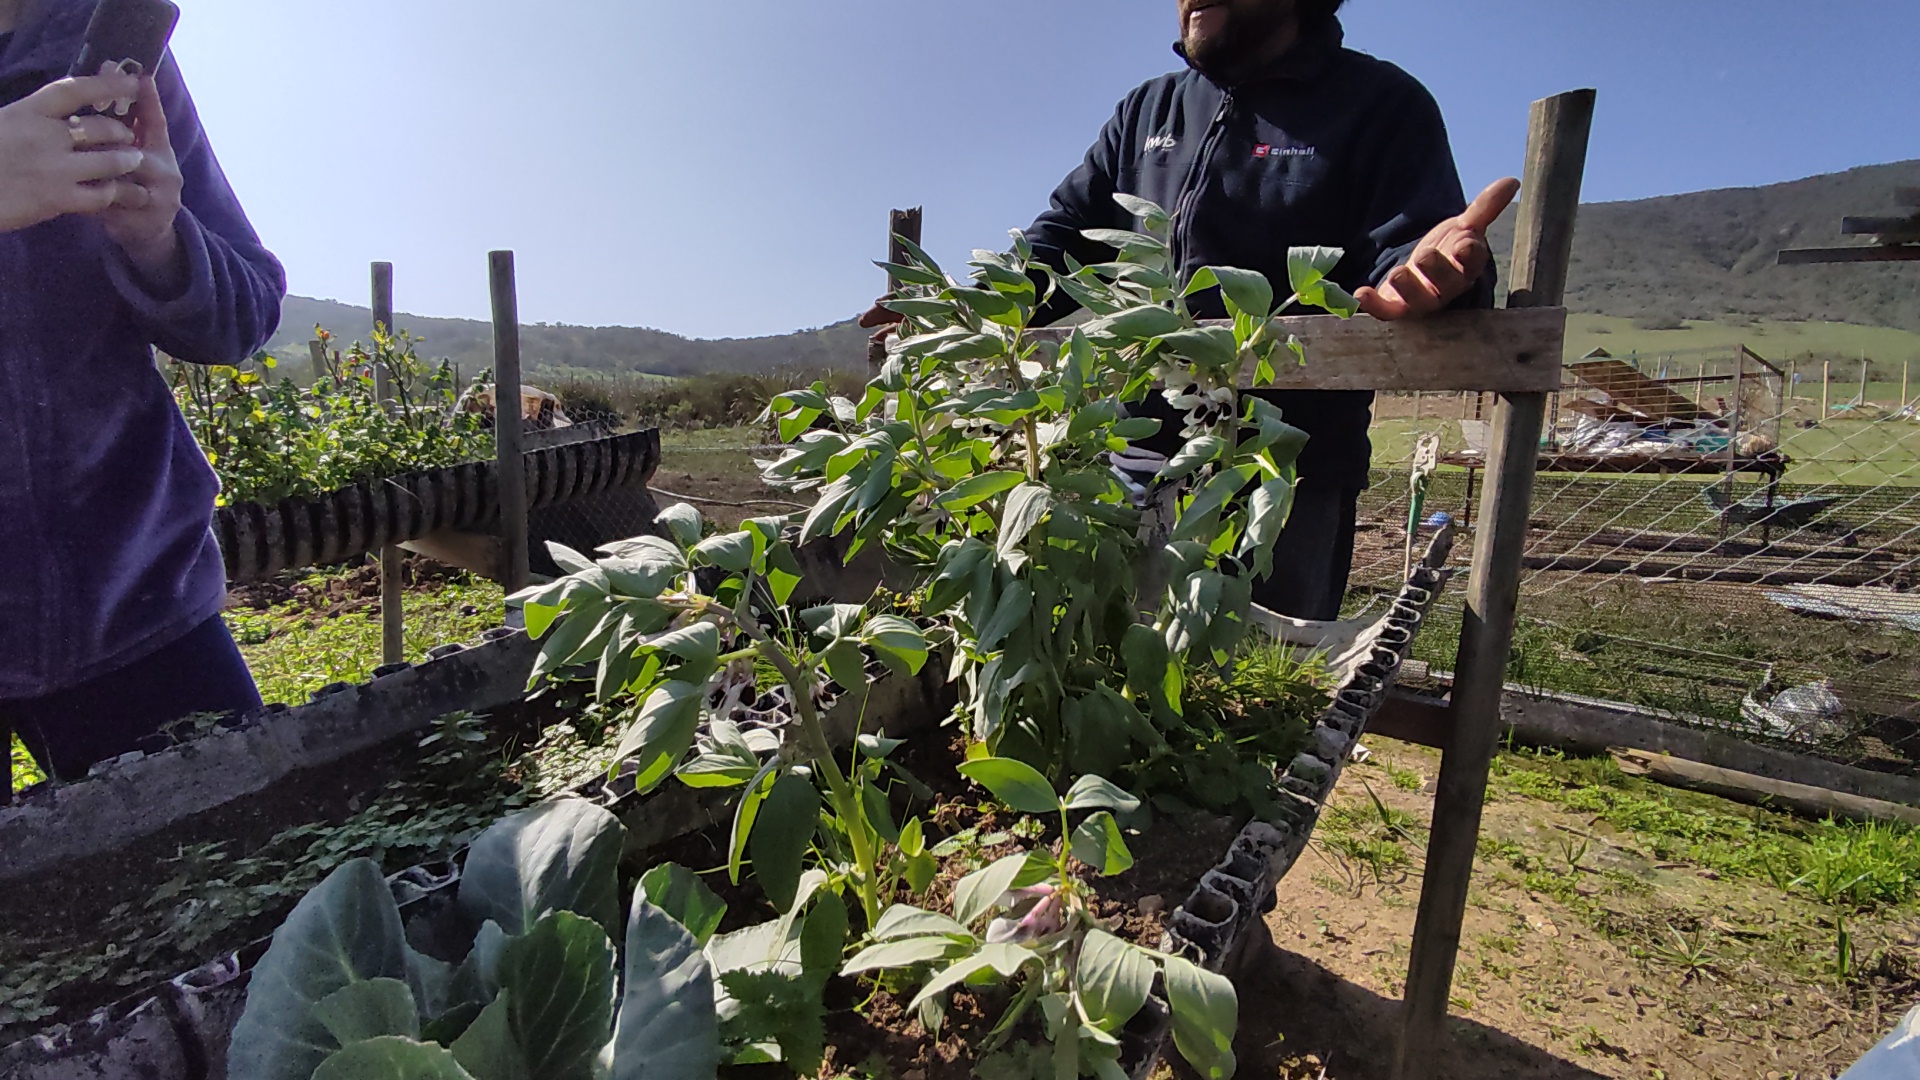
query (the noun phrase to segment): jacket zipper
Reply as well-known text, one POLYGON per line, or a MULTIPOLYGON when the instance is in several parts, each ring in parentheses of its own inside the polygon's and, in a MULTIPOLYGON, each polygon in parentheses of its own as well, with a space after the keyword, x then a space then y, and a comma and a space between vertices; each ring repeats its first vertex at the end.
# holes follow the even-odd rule
POLYGON ((1181 274, 1183 268, 1192 208, 1205 181, 1212 156, 1225 132, 1225 124, 1232 110, 1234 99, 1232 90, 1224 90, 1222 102, 1214 117, 1194 163, 1190 169, 1176 204, 1172 252, 1174 273, 1181 274))

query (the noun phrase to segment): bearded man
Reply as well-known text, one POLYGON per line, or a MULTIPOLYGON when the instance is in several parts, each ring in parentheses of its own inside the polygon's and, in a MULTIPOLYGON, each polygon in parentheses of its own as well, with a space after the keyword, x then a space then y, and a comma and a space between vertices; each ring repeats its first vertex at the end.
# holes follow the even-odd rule
MULTIPOLYGON (((1450 308, 1492 306, 1495 276, 1484 234, 1518 192, 1518 180, 1499 180, 1467 207, 1439 107, 1420 82, 1392 64, 1344 47, 1338 0, 1177 0, 1185 69, 1151 80, 1126 96, 1079 168, 1067 177, 1027 234, 1039 258, 1063 272, 1069 255, 1085 264, 1108 262, 1116 252, 1086 239, 1082 230, 1135 227, 1112 197, 1118 192, 1148 199, 1173 212, 1172 252, 1182 277, 1210 264, 1264 272, 1280 297, 1288 295, 1287 254, 1295 246, 1332 246, 1346 252, 1331 279, 1355 294, 1365 315, 1384 320, 1416 318, 1450 308)), ((1255 586, 1255 602, 1290 616, 1322 620, 1338 618, 1351 567, 1357 499, 1369 483, 1371 392, 1261 392, 1312 438, 1298 461, 1299 480, 1292 515, 1276 546, 1274 576, 1255 586)), ((1144 447, 1169 455, 1178 444, 1179 422, 1163 408, 1161 433, 1144 447)), ((1225 317, 1217 293, 1194 298, 1196 315, 1225 317)), ((1070 315, 1072 300, 1058 296, 1040 322, 1070 315)), ((887 321, 878 308, 864 322, 887 321)))

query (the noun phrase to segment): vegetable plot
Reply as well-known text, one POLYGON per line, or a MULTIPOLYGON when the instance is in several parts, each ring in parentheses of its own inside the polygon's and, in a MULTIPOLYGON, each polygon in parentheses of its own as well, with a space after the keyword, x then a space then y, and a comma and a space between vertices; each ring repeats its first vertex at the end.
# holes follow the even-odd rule
POLYGON ((728 882, 765 896, 770 920, 717 935, 724 908, 695 874, 668 864, 647 871, 620 920, 617 825, 580 803, 558 803, 504 822, 473 848, 459 895, 469 947, 437 960, 411 950, 369 866, 343 868, 288 920, 257 980, 235 1047, 235 1078, 330 1076, 711 1076, 717 1065, 783 1061, 803 1075, 820 1065, 820 1019, 830 985, 910 990, 911 1008, 927 1030, 939 1029, 950 993, 965 986, 1003 1004, 979 1052, 1044 1047, 1002 1058, 1059 1079, 1124 1076, 1121 1033, 1159 990, 1181 1054, 1208 1078, 1232 1075, 1233 986, 1193 961, 1119 936, 1093 914, 1099 879, 1133 865, 1128 838, 1165 811, 1208 803, 1223 753, 1241 821, 1261 810, 1291 749, 1232 733, 1209 688, 1242 677, 1252 582, 1269 571, 1305 437, 1267 403, 1235 394, 1243 370, 1270 382, 1275 364, 1304 362, 1298 342, 1275 339, 1268 317, 1295 302, 1351 313, 1353 301, 1325 279, 1339 251, 1295 252, 1290 296, 1279 303, 1264 276, 1220 267, 1176 280, 1159 207, 1122 197, 1142 231, 1089 234, 1119 250, 1117 261, 1058 274, 1037 263, 1019 234, 1010 253, 977 253, 969 282, 952 279, 918 248, 888 272, 908 285, 887 303, 906 318, 883 371, 857 403, 816 387, 780 396, 770 407, 792 449, 764 468, 771 483, 815 499, 812 511, 710 536, 689 507, 666 510, 659 532, 586 554, 551 548, 566 576, 515 597, 543 648, 532 685, 583 680, 623 729, 618 749, 642 793, 671 782, 733 795, 722 843, 728 882), (864 689, 872 666, 908 677, 937 662, 959 691, 954 784, 971 782, 1018 820, 1034 847, 958 877, 937 850, 934 819, 899 811, 928 803, 929 786, 897 763, 900 742, 863 729, 843 756, 828 737, 817 703, 829 688, 864 689), (912 575, 907 591, 797 610, 798 545, 837 535, 851 557, 874 545, 912 575), (1158 392, 1182 413, 1183 448, 1142 491, 1115 474, 1110 457, 1160 426, 1128 410, 1158 392), (1036 311, 1062 291, 1098 316, 1056 348, 1029 339, 1036 311), (784 685, 794 716, 785 731, 745 730, 729 718, 769 680, 784 685), (1199 325, 1184 301, 1217 288, 1232 325, 1199 325))

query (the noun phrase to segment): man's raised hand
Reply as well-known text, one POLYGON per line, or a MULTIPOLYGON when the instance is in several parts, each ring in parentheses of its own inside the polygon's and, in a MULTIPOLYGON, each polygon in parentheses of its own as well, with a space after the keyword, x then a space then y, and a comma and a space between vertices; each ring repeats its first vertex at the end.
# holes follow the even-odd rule
POLYGON ((1491 258, 1486 233, 1519 193, 1520 181, 1507 177, 1487 187, 1464 212, 1439 224, 1418 243, 1406 264, 1394 269, 1378 287, 1363 287, 1354 294, 1362 312, 1384 321, 1419 318, 1443 309, 1467 291, 1484 272, 1491 258))

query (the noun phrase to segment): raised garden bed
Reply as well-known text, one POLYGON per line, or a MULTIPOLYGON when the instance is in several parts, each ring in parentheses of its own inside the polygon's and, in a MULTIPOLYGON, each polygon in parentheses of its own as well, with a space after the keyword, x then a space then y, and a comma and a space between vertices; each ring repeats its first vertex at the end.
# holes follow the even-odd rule
POLYGON ((191 727, 150 739, 147 749, 96 767, 86 781, 42 784, 23 792, 13 805, 0 808, 0 883, 22 882, 61 864, 115 850, 186 819, 267 790, 299 771, 321 768, 428 726, 436 718, 460 711, 484 712, 520 700, 536 649, 520 631, 501 627, 473 646, 450 644, 434 650, 425 663, 379 669, 366 685, 336 684, 315 692, 312 704, 295 708, 272 706, 199 732, 191 727))
MULTIPOLYGON (((1436 547, 1383 619, 1344 647, 1349 672, 1311 731, 1310 746, 1284 772, 1287 811, 1272 820, 1247 822, 1198 811, 1164 817, 1130 842, 1138 861, 1132 869, 1099 883, 1097 910, 1122 936, 1151 948, 1187 952, 1215 971, 1229 968, 1253 924, 1271 905, 1274 885, 1297 860, 1354 741, 1384 699, 1444 578, 1445 543, 1436 547)), ((280 919, 295 898, 288 892, 236 930, 253 938, 251 945, 75 1022, 0 1050, 0 1080, 40 1080, 81 1075, 139 1075, 162 1079, 225 1075, 225 1053, 267 939, 254 936, 280 919)), ((952 772, 965 748, 943 740, 937 723, 948 707, 936 679, 880 680, 875 696, 842 703, 831 714, 848 737, 859 717, 914 746, 902 763, 917 776, 945 777, 928 814, 948 846, 985 862, 1058 836, 1017 834, 952 772)), ((93 861, 84 874, 104 886, 140 874, 136 864, 159 853, 152 845, 189 847, 218 836, 245 848, 268 839, 263 822, 320 821, 343 816, 386 776, 401 774, 413 755, 391 748, 362 753, 273 791, 271 802, 193 818, 140 849, 93 861)), ((612 782, 599 775, 570 786, 570 793, 611 809, 625 825, 624 865, 641 869, 664 857, 703 867, 724 856, 726 805, 711 791, 669 786, 644 796, 633 792, 631 766, 612 782)), ((934 1040, 884 991, 856 1012, 849 992, 841 992, 828 1022, 829 1068, 842 1073, 862 1066, 875 1054, 934 1079, 972 1075, 965 1037, 985 1017, 972 997, 960 1002, 947 1036, 934 1040)), ((408 920, 449 918, 465 851, 452 860, 406 870, 388 879, 408 920)), ((1163 1051, 1169 1034, 1164 1005, 1130 1028, 1131 1074, 1143 1077, 1163 1051)), ((792 717, 776 695, 743 707, 735 719, 783 731, 792 717)), ((723 890, 737 922, 766 899, 749 881, 742 889, 723 890)), ((532 735, 541 718, 515 710, 500 715, 498 724, 532 735)), ((504 785, 486 797, 472 787, 454 796, 467 805, 503 806, 504 785)), ((408 794, 416 813, 431 813, 416 787, 408 794)), ((374 705, 393 689, 375 684, 365 690, 374 705)), ((23 921, 52 916, 46 909, 12 913, 23 921)), ((934 888, 933 898, 950 896, 951 880, 934 888)))
MULTIPOLYGON (((359 484, 317 498, 290 498, 273 505, 247 504, 219 509, 214 526, 230 582, 237 585, 267 580, 286 570, 328 564, 449 531, 485 531, 498 523, 497 462, 481 461, 359 484)), ((597 504, 623 491, 636 500, 630 509, 632 521, 650 520, 654 508, 644 489, 661 461, 658 430, 645 431, 529 451, 524 458, 529 509, 538 515, 561 507, 597 504)))
MULTIPOLYGON (((551 545, 559 578, 512 598, 541 649, 530 678, 541 687, 582 687, 609 731, 611 775, 493 824, 453 863, 385 880, 372 860, 348 860, 298 902, 252 967, 243 954, 163 992, 179 1055, 254 1080, 582 1075, 698 1077, 785 1062, 793 1072, 982 1071, 1009 1077, 1144 1076, 1170 1043, 1207 1080, 1229 1077, 1238 1003, 1226 969, 1280 874, 1297 858, 1361 728, 1381 703, 1441 582, 1448 534, 1378 623, 1322 627, 1334 696, 1323 710, 1296 655, 1252 642, 1254 581, 1271 572, 1305 437, 1264 400, 1236 396, 1242 370, 1268 384, 1299 349, 1267 317, 1297 302, 1351 308, 1326 278, 1340 252, 1305 250, 1291 260, 1294 296, 1278 302, 1266 278, 1224 268, 1201 272, 1185 291, 1218 288, 1234 322, 1198 325, 1180 298, 1165 239, 1132 232, 1094 237, 1123 246, 1124 260, 1053 282, 1102 315, 1046 353, 1026 334, 1040 304, 1029 250, 978 258, 974 288, 948 278, 916 248, 894 275, 912 286, 892 302, 909 321, 862 402, 830 399, 822 385, 780 396, 769 409, 792 449, 764 469, 770 483, 815 497, 812 511, 713 533, 689 506, 662 511, 651 534, 581 552, 551 545), (825 537, 845 542, 835 561, 882 549, 903 580, 810 604, 804 550, 825 537), (1126 413, 1159 383, 1183 417, 1182 448, 1169 460, 1129 449, 1160 425, 1126 413), (193 1018, 230 1014, 245 982, 245 1004, 233 1028, 193 1018)), ((67 1063, 114 1052, 155 1007, 129 1003, 69 1040, 31 1044, 13 1060, 67 1063)), ((1158 207, 1122 199, 1150 233, 1170 225, 1158 207)))

